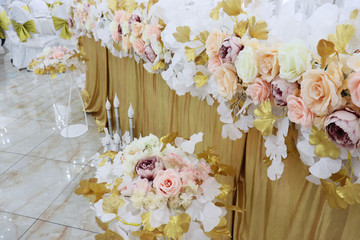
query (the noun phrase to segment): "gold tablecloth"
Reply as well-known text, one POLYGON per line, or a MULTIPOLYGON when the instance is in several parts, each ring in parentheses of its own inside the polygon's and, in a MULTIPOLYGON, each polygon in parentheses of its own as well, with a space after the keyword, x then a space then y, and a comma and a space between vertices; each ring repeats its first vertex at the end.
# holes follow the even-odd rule
POLYGON ((204 141, 196 148, 200 150, 208 146, 218 146, 217 152, 225 163, 233 165, 237 171, 237 175, 234 180, 229 177, 224 179, 237 188, 227 201, 244 209, 244 213, 229 213, 227 217, 229 226, 232 230, 233 239, 254 240, 310 239, 325 240, 351 240, 360 239, 360 228, 356 226, 360 221, 360 205, 352 206, 345 210, 334 210, 328 206, 320 187, 308 182, 305 178, 308 174, 308 169, 301 161, 295 151, 289 153, 289 157, 284 160, 285 166, 284 173, 280 179, 273 182, 268 179, 266 173, 266 166, 263 161, 265 153, 262 137, 258 131, 253 129, 240 140, 232 141, 221 137, 221 124, 216 110, 217 104, 212 106, 189 95, 179 96, 167 86, 161 75, 148 73, 141 64, 137 64, 134 59, 115 57, 98 43, 91 39, 83 38, 82 42, 88 58, 86 88, 83 95, 87 111, 94 115, 100 131, 105 127, 107 120, 106 116, 105 103, 107 96, 112 102, 116 92, 120 101, 121 128, 125 130, 129 128, 127 110, 131 100, 135 111, 135 136, 146 135, 153 133, 159 136, 165 135, 171 132, 178 131, 181 136, 190 137, 193 133, 204 132, 204 141))

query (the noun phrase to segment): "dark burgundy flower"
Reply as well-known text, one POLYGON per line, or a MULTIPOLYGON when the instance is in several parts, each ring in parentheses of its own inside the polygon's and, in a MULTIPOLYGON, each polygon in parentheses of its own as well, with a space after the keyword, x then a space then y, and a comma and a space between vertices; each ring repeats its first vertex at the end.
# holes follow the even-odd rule
POLYGON ((163 170, 164 168, 162 160, 159 157, 155 156, 150 156, 139 160, 136 165, 135 167, 135 171, 138 176, 140 176, 140 178, 145 178, 149 180, 150 181, 154 179, 156 175, 159 170, 163 170))
POLYGON ((224 62, 230 63, 234 63, 236 59, 239 52, 243 49, 243 45, 242 45, 239 37, 234 36, 230 36, 230 37, 225 38, 219 51, 219 56, 223 61, 224 62))
POLYGON ((136 14, 132 14, 129 20, 129 27, 131 30, 131 25, 136 22, 141 22, 141 21, 140 17, 136 14))
POLYGON ((118 32, 121 36, 122 34, 122 28, 120 24, 118 24, 118 32))
POLYGON ((295 90, 299 88, 299 84, 295 82, 289 82, 286 80, 279 77, 276 77, 271 83, 271 91, 273 98, 274 102, 279 106, 286 106, 287 104, 287 97, 293 93, 294 91, 295 90))
POLYGON ((151 46, 152 45, 147 45, 144 50, 145 55, 148 60, 152 63, 154 62, 157 56, 151 46))
POLYGON ((338 110, 330 114, 325 120, 324 125, 325 131, 330 140, 336 145, 340 147, 345 148, 349 150, 354 150, 360 146, 360 131, 359 118, 357 114, 353 110, 349 109, 344 109, 342 110, 338 110))

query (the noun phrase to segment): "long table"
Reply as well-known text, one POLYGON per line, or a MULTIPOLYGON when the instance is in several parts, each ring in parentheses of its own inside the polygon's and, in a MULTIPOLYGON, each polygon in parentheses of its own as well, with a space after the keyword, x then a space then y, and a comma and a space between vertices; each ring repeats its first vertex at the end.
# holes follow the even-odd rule
POLYGON ((116 92, 120 102, 121 130, 129 129, 127 110, 131 101, 135 111, 135 136, 145 136, 152 133, 158 136, 163 136, 176 131, 183 137, 190 137, 193 133, 204 132, 204 141, 196 147, 198 151, 210 146, 217 146, 217 152, 221 157, 223 163, 231 164, 237 170, 236 178, 226 177, 222 179, 237 188, 228 199, 228 203, 244 208, 244 213, 235 213, 229 212, 227 216, 228 225, 232 232, 233 239, 255 240, 270 239, 278 240, 287 239, 297 240, 310 239, 325 240, 336 239, 351 240, 360 238, 360 229, 357 225, 360 221, 360 204, 352 206, 345 210, 336 210, 329 207, 324 195, 321 191, 321 187, 307 181, 308 169, 301 161, 294 147, 291 137, 287 138, 288 148, 288 158, 284 160, 285 168, 284 173, 279 180, 271 181, 267 178, 264 146, 261 134, 253 128, 239 140, 233 141, 221 137, 222 126, 217 113, 217 102, 212 106, 189 95, 179 96, 167 86, 161 75, 148 73, 145 69, 132 58, 120 58, 113 56, 106 48, 101 47, 101 43, 89 38, 82 38, 80 42, 88 58, 86 87, 82 94, 87 112, 92 113, 101 132, 107 123, 105 104, 107 96, 112 103, 116 92))

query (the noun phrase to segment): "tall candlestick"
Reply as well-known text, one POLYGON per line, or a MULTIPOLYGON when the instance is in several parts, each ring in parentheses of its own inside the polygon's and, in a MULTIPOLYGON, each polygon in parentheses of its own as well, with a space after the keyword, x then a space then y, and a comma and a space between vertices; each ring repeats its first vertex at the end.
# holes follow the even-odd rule
POLYGON ((130 101, 130 105, 128 111, 129 122, 130 130, 130 141, 131 143, 134 139, 133 130, 134 127, 133 122, 134 114, 134 110, 130 101))
POLYGON ((110 114, 111 105, 108 99, 107 98, 106 105, 107 113, 108 121, 110 136, 112 140, 113 137, 113 133, 111 121, 111 112, 110 114))
POLYGON ((107 128, 106 127, 104 128, 105 136, 102 140, 102 143, 105 149, 105 152, 110 150, 110 138, 109 133, 107 128))
POLYGON ((120 144, 121 142, 120 137, 118 132, 117 131, 114 135, 114 139, 115 151, 117 151, 121 150, 121 146, 120 148, 121 144, 120 144))
POLYGON ((119 108, 119 100, 116 93, 115 92, 114 105, 115 111, 116 123, 117 131, 120 138, 120 142, 121 142, 122 134, 120 126, 119 108))

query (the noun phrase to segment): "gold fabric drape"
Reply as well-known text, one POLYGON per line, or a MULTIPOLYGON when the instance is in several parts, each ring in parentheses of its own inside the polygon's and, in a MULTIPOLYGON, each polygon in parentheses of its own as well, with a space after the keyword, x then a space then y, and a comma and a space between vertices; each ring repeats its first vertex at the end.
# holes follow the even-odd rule
POLYGON ((86 103, 87 111, 94 114, 100 130, 106 125, 106 116, 105 103, 107 95, 112 102, 116 92, 120 101, 120 107, 121 127, 123 131, 129 129, 127 110, 131 101, 135 111, 135 135, 139 136, 140 132, 144 136, 152 133, 161 136, 177 130, 181 136, 190 137, 193 133, 204 132, 204 142, 196 148, 200 150, 208 146, 218 145, 217 152, 225 163, 233 165, 237 171, 237 177, 233 180, 229 177, 224 179, 238 188, 229 198, 228 203, 235 204, 245 209, 243 214, 230 212, 227 217, 229 226, 232 230, 233 239, 250 240, 301 240, 305 239, 328 240, 345 240, 360 239, 360 229, 357 225, 360 219, 360 205, 350 206, 347 210, 336 210, 329 208, 320 187, 308 182, 305 178, 308 174, 308 169, 300 160, 297 153, 292 149, 288 158, 284 160, 285 166, 284 173, 280 179, 272 182, 267 178, 266 165, 263 161, 265 151, 261 134, 257 130, 253 129, 240 140, 232 141, 221 137, 221 124, 216 110, 217 104, 212 106, 189 95, 179 96, 169 88, 159 74, 151 74, 146 71, 141 64, 137 64, 134 59, 115 57, 100 46, 100 42, 84 38, 84 49, 89 59, 86 86, 83 96, 86 103))

